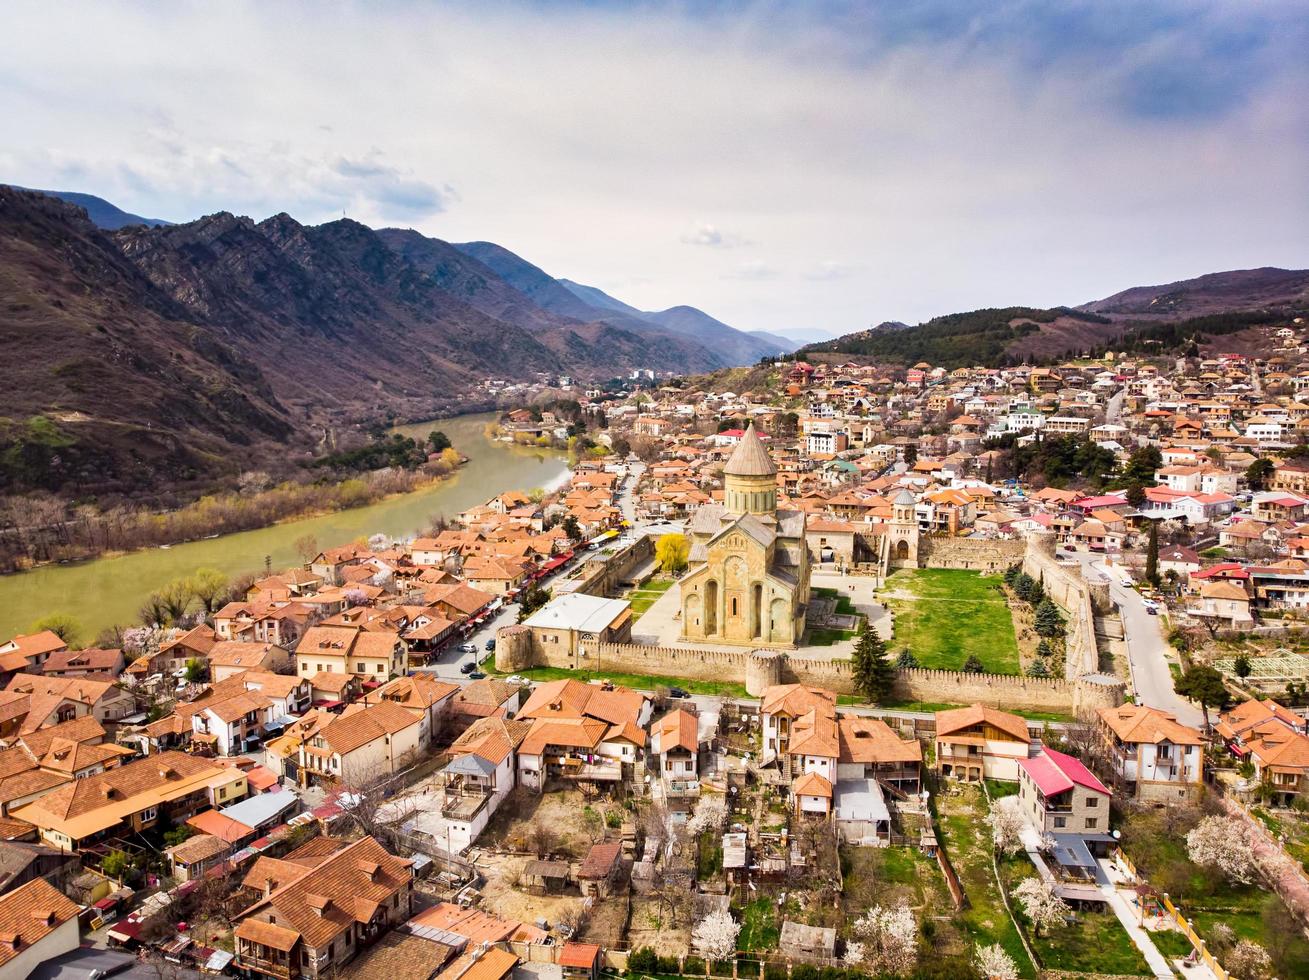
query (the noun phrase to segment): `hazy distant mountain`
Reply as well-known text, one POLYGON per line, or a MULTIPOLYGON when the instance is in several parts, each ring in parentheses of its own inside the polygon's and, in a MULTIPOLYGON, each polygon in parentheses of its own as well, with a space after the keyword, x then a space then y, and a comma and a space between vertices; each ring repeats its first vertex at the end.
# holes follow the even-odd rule
POLYGON ((784 328, 773 331, 771 335, 779 335, 789 340, 796 345, 801 345, 821 342, 832 339, 838 335, 834 331, 818 328, 784 328))
POLYGON ((719 354, 731 365, 743 365, 756 362, 762 357, 793 351, 799 344, 782 336, 754 331, 746 332, 732 327, 694 307, 683 305, 660 311, 642 311, 596 288, 562 278, 558 283, 596 310, 624 318, 624 324, 635 318, 678 334, 693 338, 719 354))
POLYGON ((151 227, 165 226, 172 223, 162 219, 148 218, 124 211, 108 201, 93 195, 77 192, 42 190, 20 187, 16 185, 7 185, 19 190, 29 190, 65 201, 83 208, 92 222, 99 228, 113 231, 129 225, 143 225, 151 227))

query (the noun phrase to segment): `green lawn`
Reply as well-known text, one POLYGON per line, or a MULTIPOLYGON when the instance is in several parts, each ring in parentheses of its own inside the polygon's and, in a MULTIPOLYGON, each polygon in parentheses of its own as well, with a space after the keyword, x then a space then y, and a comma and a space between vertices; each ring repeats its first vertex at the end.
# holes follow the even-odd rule
POLYGON ((1022 977, 1033 977, 1034 971, 1019 934, 1004 906, 991 862, 990 832, 983 821, 988 808, 981 790, 975 787, 960 786, 956 792, 935 798, 939 811, 940 841, 945 848, 970 905, 955 916, 975 944, 982 945, 1001 944, 1018 965, 1022 977))
POLYGON ((511 672, 534 682, 540 682, 564 679, 574 679, 585 682, 599 679, 611 681, 617 685, 638 689, 651 690, 673 686, 680 687, 690 693, 745 698, 749 696, 743 684, 731 682, 705 681, 666 676, 632 674, 602 670, 597 671, 547 667, 534 667, 511 672))
POLYGON ((976 655, 991 673, 1017 674, 1021 671, 1011 616, 1003 594, 996 587, 1001 581, 999 576, 985 576, 972 571, 945 569, 900 569, 888 577, 882 597, 895 616, 893 654, 907 647, 923 668, 959 670, 970 655, 976 655), (909 593, 913 598, 895 598, 888 595, 896 592, 909 593))
POLYGON ((856 635, 853 631, 815 627, 808 629, 805 635, 805 641, 808 645, 817 646, 828 646, 851 639, 856 635))
POLYGON ((674 583, 672 579, 653 579, 643 585, 628 592, 625 597, 630 602, 634 620, 638 618, 657 602, 660 597, 671 588, 674 583))
POLYGON ((1153 976, 1152 972, 1114 914, 1110 912, 1078 914, 1076 923, 1057 928, 1033 940, 1033 944, 1046 969, 1125 976, 1153 976))
POLYGON ((770 951, 776 949, 780 933, 776 904, 771 897, 761 897, 751 902, 741 910, 741 929, 737 943, 738 949, 744 951, 770 951))

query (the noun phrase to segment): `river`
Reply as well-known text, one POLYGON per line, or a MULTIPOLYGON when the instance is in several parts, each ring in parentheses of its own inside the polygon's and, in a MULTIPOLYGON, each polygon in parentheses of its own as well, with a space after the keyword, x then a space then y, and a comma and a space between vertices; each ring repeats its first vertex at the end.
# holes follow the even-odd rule
POLYGON ((321 547, 331 547, 377 533, 399 538, 414 535, 436 514, 454 515, 501 492, 556 486, 568 471, 565 458, 556 453, 514 447, 486 438, 485 428, 497 416, 487 413, 404 426, 396 430, 421 439, 434 429, 444 430, 456 449, 470 460, 450 478, 425 489, 393 497, 372 505, 210 539, 73 564, 48 566, 0 578, 0 643, 16 633, 25 633, 36 620, 55 612, 70 614, 81 626, 79 642, 89 645, 100 630, 115 624, 132 625, 145 595, 167 582, 207 566, 232 576, 262 570, 267 562, 275 571, 300 562, 293 543, 305 535, 313 535, 321 547))

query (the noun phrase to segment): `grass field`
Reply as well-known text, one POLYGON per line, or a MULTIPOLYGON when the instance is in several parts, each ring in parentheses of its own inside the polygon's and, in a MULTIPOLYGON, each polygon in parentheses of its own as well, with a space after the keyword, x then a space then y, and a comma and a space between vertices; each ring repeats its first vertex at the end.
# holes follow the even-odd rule
POLYGON ((626 598, 630 601, 633 619, 637 619, 653 605, 675 582, 671 579, 653 579, 638 588, 634 589, 627 593, 626 598))
POLYGON ((891 644, 893 653, 908 647, 923 668, 959 670, 969 656, 976 655, 991 673, 1016 674, 1020 672, 1019 656, 1011 616, 1002 593, 996 587, 1000 578, 963 570, 939 569, 901 569, 888 576, 882 598, 895 614, 894 638, 891 644), (903 593, 904 598, 894 597, 893 593, 903 593))
POLYGON ((655 690, 659 688, 680 687, 692 694, 713 695, 742 698, 748 697, 744 684, 686 679, 668 676, 646 675, 600 670, 596 671, 546 667, 533 667, 514 672, 514 674, 535 682, 543 682, 564 679, 573 679, 585 682, 598 679, 610 681, 617 685, 642 690, 655 690))

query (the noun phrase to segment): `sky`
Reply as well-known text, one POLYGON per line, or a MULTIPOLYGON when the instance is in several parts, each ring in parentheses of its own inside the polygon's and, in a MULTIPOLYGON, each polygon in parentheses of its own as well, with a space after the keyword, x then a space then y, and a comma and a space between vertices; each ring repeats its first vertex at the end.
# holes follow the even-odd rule
POLYGON ((1309 3, 969 0, 870 2, 392 2, 89 3, 7 0, 0 40, 0 182, 97 194, 132 212, 182 222, 220 209, 259 218, 283 211, 308 224, 348 216, 373 226, 406 226, 449 241, 494 240, 554 274, 597 286, 644 310, 691 303, 744 330, 818 329, 833 334, 986 306, 1079 304, 1124 289, 1234 268, 1309 264, 1309 3))

